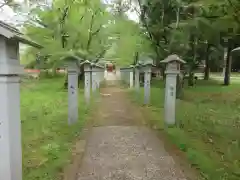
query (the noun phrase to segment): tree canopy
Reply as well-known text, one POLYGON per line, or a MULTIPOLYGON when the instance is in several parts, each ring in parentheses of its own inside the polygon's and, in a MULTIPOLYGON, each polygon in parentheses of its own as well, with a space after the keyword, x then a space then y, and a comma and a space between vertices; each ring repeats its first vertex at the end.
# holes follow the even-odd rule
MULTIPOLYGON (((40 62, 41 67, 55 67, 63 65, 62 57, 68 54, 73 54, 84 60, 89 60, 95 62, 99 61, 102 57, 108 60, 113 60, 120 65, 130 65, 134 60, 136 52, 151 52, 150 43, 145 34, 137 23, 130 20, 128 18, 123 10, 123 4, 117 4, 121 1, 114 1, 111 3, 104 3, 100 0, 82 0, 78 1, 72 0, 55 0, 51 4, 45 5, 41 4, 41 1, 25 1, 29 7, 30 12, 28 14, 27 19, 24 23, 23 31, 29 38, 43 46, 43 47, 40 51, 30 47, 26 50, 22 57, 24 61, 31 65, 35 65, 38 62, 40 62), (36 54, 40 60, 36 61, 37 57, 36 54), (118 13, 121 8, 122 13, 118 13)), ((6 1, 5 5, 13 6, 12 1, 6 1)), ((20 9, 15 9, 15 11, 21 11, 21 7, 20 9)))
MULTIPOLYGON (((223 48, 227 46, 228 50, 226 67, 227 71, 230 69, 229 62, 231 51, 233 48, 239 45, 240 18, 238 9, 240 6, 240 1, 236 0, 166 0, 134 0, 133 3, 137 4, 139 8, 136 8, 140 18, 140 25, 143 27, 143 31, 147 33, 148 38, 151 42, 151 46, 155 53, 157 63, 169 54, 175 53, 182 57, 187 62, 188 68, 188 72, 191 73, 204 60, 206 64, 205 74, 211 62, 216 61, 219 68, 224 64, 223 60, 223 48)), ((226 71, 226 76, 229 76, 229 72, 226 71)))
MULTIPOLYGON (((150 0, 113 0, 109 1, 95 0, 82 0, 78 1, 74 0, 56 0, 47 5, 42 5, 40 1, 33 1, 29 3, 31 8, 27 20, 24 25, 24 32, 33 40, 44 46, 40 52, 40 57, 44 57, 45 61, 40 61, 51 66, 61 64, 61 57, 65 54, 71 53, 76 55, 83 59, 87 59, 96 62, 102 58, 113 60, 118 64, 123 65, 131 64, 135 62, 136 54, 143 56, 149 55, 154 58, 158 67, 160 61, 170 54, 175 53, 182 57, 187 62, 188 68, 187 70, 189 74, 205 60, 206 73, 211 65, 215 64, 215 67, 221 68, 226 64, 231 64, 223 61, 223 51, 224 47, 228 48, 227 61, 230 59, 231 50, 239 45, 240 18, 238 9, 240 6, 239 0, 150 0), (139 16, 140 22, 135 22, 129 19, 126 12, 133 9, 139 16)), ((30 48, 23 57, 30 56, 31 61, 35 61, 33 58, 37 51, 30 48)), ((15 7, 14 1, 3 1, 8 5, 15 7)))

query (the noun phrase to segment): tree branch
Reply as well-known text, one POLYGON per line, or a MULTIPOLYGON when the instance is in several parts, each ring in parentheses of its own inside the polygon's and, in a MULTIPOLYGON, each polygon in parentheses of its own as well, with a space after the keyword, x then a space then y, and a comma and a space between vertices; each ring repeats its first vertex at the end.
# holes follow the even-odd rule
POLYGON ((86 48, 87 52, 89 50, 92 40, 93 36, 97 34, 101 29, 101 27, 94 32, 92 32, 93 30, 93 26, 95 21, 93 20, 95 20, 95 16, 96 16, 99 11, 100 13, 100 8, 96 10, 92 15, 90 23, 89 34, 86 48))
POLYGON ((236 14, 240 11, 236 8, 235 7, 235 6, 231 0, 227 0, 229 4, 232 8, 234 11, 233 17, 237 22, 238 23, 240 24, 240 20, 238 15, 236 14))
POLYGON ((97 57, 97 59, 95 61, 96 64, 105 54, 109 48, 105 48, 107 49, 103 49, 99 54, 97 57))
POLYGON ((155 51, 158 57, 160 57, 160 55, 158 51, 158 48, 162 49, 163 51, 167 51, 158 43, 160 42, 156 42, 156 41, 153 34, 151 32, 145 17, 146 11, 146 10, 141 4, 140 0, 138 0, 139 8, 140 6, 141 16, 141 20, 143 24, 143 25, 145 28, 149 37, 149 38, 155 45, 154 44, 155 51))
POLYGON ((7 5, 6 1, 4 4, 3 2, 0 6, 0 9, 4 7, 6 5, 7 5))

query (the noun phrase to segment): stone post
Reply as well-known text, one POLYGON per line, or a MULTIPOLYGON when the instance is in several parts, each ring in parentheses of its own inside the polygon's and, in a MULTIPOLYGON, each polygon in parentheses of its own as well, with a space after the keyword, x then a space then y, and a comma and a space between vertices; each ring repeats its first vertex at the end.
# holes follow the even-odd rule
POLYGON ((136 65, 134 71, 135 69, 135 88, 138 93, 139 91, 140 85, 139 80, 139 76, 140 72, 139 69, 139 65, 136 65))
POLYGON ((120 69, 117 68, 116 71, 116 75, 118 80, 122 79, 121 78, 121 74, 120 69))
POLYGON ((176 55, 171 55, 162 61, 161 62, 161 63, 165 63, 167 64, 165 74, 166 72, 166 76, 165 95, 165 102, 164 106, 165 112, 165 121, 166 125, 175 125, 176 121, 175 119, 176 93, 176 79, 178 74, 180 74, 180 65, 181 63, 185 63, 186 62, 182 60, 176 55))
POLYGON ((125 83, 129 84, 129 87, 132 88, 133 86, 133 68, 134 68, 132 65, 131 67, 121 68, 120 67, 121 81, 122 79, 125 83))
POLYGON ((20 108, 20 74, 23 74, 23 67, 20 66, 19 59, 19 43, 16 41, 8 39, 0 35, 0 98, 1 102, 0 113, 0 179, 7 180, 22 180, 22 164, 21 131, 20 108))
POLYGON ((151 64, 146 64, 142 66, 142 69, 144 73, 144 104, 149 104, 150 102, 151 85, 151 69, 153 65, 151 64))
POLYGON ((126 84, 128 84, 127 78, 128 80, 127 75, 127 73, 124 69, 123 74, 123 79, 126 84))
POLYGON ((125 77, 125 68, 120 68, 120 77, 122 81, 126 82, 125 77))
POLYGON ((224 52, 223 65, 223 69, 222 74, 223 78, 225 75, 226 67, 227 55, 228 51, 227 53, 228 49, 227 47, 224 47, 224 52))
POLYGON ((20 108, 20 74, 23 74, 23 68, 20 64, 19 59, 19 42, 23 43, 40 48, 41 46, 35 43, 24 38, 20 32, 15 28, 1 21, 0 22, 0 101, 1 99, 0 108, 0 180, 22 180, 22 162, 21 131, 20 108))
POLYGON ((100 84, 104 79, 104 69, 105 71, 104 67, 103 67, 99 65, 97 65, 98 70, 97 68, 98 72, 97 71, 98 76, 98 79, 97 84, 98 88, 100 88, 100 84))
POLYGON ((129 82, 130 84, 130 88, 133 88, 134 84, 133 81, 134 83, 133 72, 133 68, 129 70, 131 71, 128 73, 130 73, 129 78, 130 78, 129 82))
POLYGON ((77 122, 78 118, 78 69, 76 63, 72 62, 68 67, 68 124, 70 125, 76 122, 77 122))
POLYGON ((85 82, 84 90, 85 100, 88 105, 90 101, 91 87, 91 64, 88 60, 82 63, 83 66, 84 64, 84 74, 85 80, 84 78, 85 82))
POLYGON ((95 92, 97 88, 101 87, 100 86, 100 82, 103 81, 104 77, 104 67, 101 66, 96 64, 92 64, 92 91, 95 92))
POLYGON ((98 83, 99 75, 97 71, 98 69, 97 68, 93 66, 92 69, 92 92, 95 92, 98 86, 98 83))
POLYGON ((121 72, 121 78, 126 84, 126 72, 122 71, 121 72))
POLYGON ((90 100, 91 92, 91 63, 89 61, 85 61, 84 63, 83 61, 84 69, 84 94, 86 103, 89 104, 90 100))
POLYGON ((104 71, 104 79, 107 79, 108 72, 106 68, 104 71))
POLYGON ((105 80, 104 75, 105 71, 105 67, 102 67, 102 72, 100 72, 100 82, 104 81, 105 80))
POLYGON ((122 77, 121 75, 122 80, 126 83, 126 72, 122 70, 121 73, 122 77))

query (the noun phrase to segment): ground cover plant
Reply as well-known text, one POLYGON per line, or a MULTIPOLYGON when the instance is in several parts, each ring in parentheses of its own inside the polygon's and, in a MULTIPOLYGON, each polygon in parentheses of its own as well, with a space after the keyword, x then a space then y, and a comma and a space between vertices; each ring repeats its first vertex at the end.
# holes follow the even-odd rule
POLYGON ((67 90, 62 89, 64 78, 53 78, 51 79, 44 79, 27 81, 21 84, 21 110, 22 132, 23 158, 23 180, 56 180, 61 178, 63 167, 69 162, 71 155, 71 149, 83 126, 89 109, 85 106, 82 89, 79 90, 79 122, 69 127, 67 122, 68 116, 68 99, 67 90))
MULTIPOLYGON (((186 156, 193 167, 199 170, 202 178, 214 180, 221 179, 235 180, 239 179, 240 173, 240 144, 240 118, 239 114, 240 102, 240 87, 236 84, 227 87, 225 86, 221 86, 218 82, 209 80, 209 81, 198 80, 198 86, 190 87, 186 87, 184 90, 184 95, 181 100, 177 100, 176 107, 176 117, 177 123, 176 127, 168 128, 164 131, 171 142, 177 145, 186 155, 186 156)), ((151 92, 151 103, 149 107, 151 115, 150 122, 152 126, 160 131, 164 129, 163 115, 164 113, 164 85, 162 81, 153 81, 151 92)), ((136 92, 132 93, 136 102, 143 103, 142 98, 135 98, 138 96, 143 97, 143 89, 141 89, 141 94, 136 96, 136 92)))

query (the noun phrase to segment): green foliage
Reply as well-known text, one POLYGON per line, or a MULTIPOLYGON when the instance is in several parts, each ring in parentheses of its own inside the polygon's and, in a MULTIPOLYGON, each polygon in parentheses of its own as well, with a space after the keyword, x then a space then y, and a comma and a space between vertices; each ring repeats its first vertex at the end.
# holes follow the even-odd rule
MULTIPOLYGON (((101 58, 112 59, 118 59, 116 64, 129 64, 133 62, 135 53, 138 52, 152 51, 149 47, 149 42, 144 34, 140 29, 139 25, 130 20, 124 15, 115 14, 112 8, 109 12, 109 5, 103 3, 99 0, 93 0, 89 1, 85 0, 77 1, 57 0, 59 1, 54 1, 52 6, 44 7, 39 7, 32 9, 27 23, 25 23, 25 28, 24 30, 27 36, 34 41, 42 45, 43 47, 40 51, 41 57, 47 57, 47 59, 44 63, 50 66, 58 66, 63 64, 62 57, 71 54, 79 57, 83 59, 87 59, 91 61, 97 61, 101 58)), ((21 59, 29 59, 26 57, 37 52, 33 48, 29 48, 25 55, 21 59)), ((36 60, 31 56, 31 62, 36 60)))
POLYGON ((44 47, 40 50, 41 56, 49 56, 48 63, 55 65, 58 64, 62 56, 71 52, 76 55, 84 59, 88 59, 92 60, 102 54, 108 48, 109 44, 108 39, 108 35, 105 27, 108 23, 108 21, 112 16, 106 11, 106 7, 98 0, 90 1, 67 1, 61 0, 59 1, 54 1, 53 7, 43 8, 36 8, 32 10, 30 16, 29 21, 25 25, 25 32, 30 38, 43 46, 44 47))
POLYGON ((48 180, 59 179, 60 174, 63 170, 64 166, 68 164, 71 156, 72 155, 70 150, 73 146, 74 141, 78 138, 80 131, 84 124, 88 110, 87 106, 83 106, 84 97, 83 93, 80 89, 79 96, 79 114, 81 114, 79 121, 74 126, 68 127, 68 121, 67 123, 68 115, 67 92, 63 90, 62 86, 63 78, 54 78, 56 79, 51 79, 36 81, 29 81, 21 83, 21 109, 23 153, 23 180, 48 180))
POLYGON ((148 35, 148 37, 152 44, 152 48, 159 60, 164 59, 168 54, 176 53, 181 56, 187 61, 189 66, 194 67, 201 61, 204 59, 216 60, 217 57, 222 56, 223 37, 229 37, 236 38, 236 37, 240 30, 240 21, 238 7, 240 7, 240 2, 237 0, 180 0, 176 1, 162 0, 147 0, 145 1, 139 0, 134 1, 140 5, 140 11, 141 23, 144 28, 144 30, 148 35), (206 45, 203 44, 208 44, 209 46, 214 48, 214 51, 206 51, 206 45), (217 53, 216 57, 211 56, 211 52, 217 53))
MULTIPOLYGON (((239 117, 238 113, 240 105, 239 94, 239 84, 234 84, 228 87, 224 86, 220 87, 218 82, 212 81, 198 81, 198 86, 194 88, 187 88, 184 93, 184 99, 176 101, 176 119, 179 127, 166 128, 164 126, 163 116, 164 112, 164 85, 161 81, 156 81, 152 84, 151 93, 151 105, 146 110, 148 114, 143 114, 149 118, 149 124, 156 129, 162 130, 165 128, 165 132, 167 134, 168 140, 175 144, 184 152, 192 167, 198 169, 203 179, 215 180, 220 179, 236 180, 239 179, 240 159, 239 149, 240 150, 239 142, 240 138, 239 133, 239 117)), ((138 103, 143 104, 143 99, 138 97, 143 97, 143 89, 141 89, 141 94, 136 96, 135 91, 133 97, 138 103)))
POLYGON ((134 22, 125 18, 126 17, 119 17, 117 20, 116 25, 113 27, 112 32, 114 40, 113 41, 114 43, 111 49, 106 54, 105 58, 108 59, 113 59, 119 65, 128 65, 133 63, 134 61, 135 56, 136 52, 138 52, 143 55, 146 53, 148 54, 152 52, 151 48, 150 47, 150 42, 147 38, 141 31, 137 23, 134 22))

